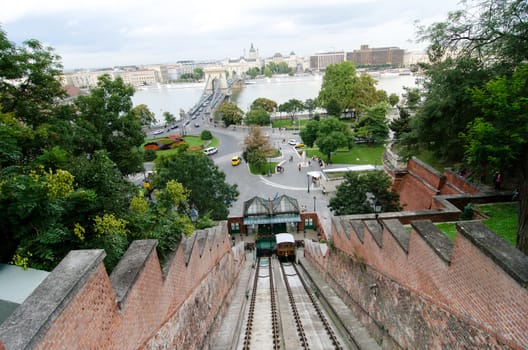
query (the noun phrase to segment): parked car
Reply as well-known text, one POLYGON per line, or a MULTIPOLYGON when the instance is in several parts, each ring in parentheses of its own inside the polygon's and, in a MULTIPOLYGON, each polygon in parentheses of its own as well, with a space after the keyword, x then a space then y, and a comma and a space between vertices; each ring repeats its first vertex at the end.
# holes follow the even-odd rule
POLYGON ((209 147, 204 149, 204 154, 209 155, 210 155, 214 154, 218 152, 218 149, 215 147, 209 147))
POLYGON ((294 146, 298 144, 296 143, 298 143, 296 139, 289 139, 288 142, 289 145, 294 146))
POLYGON ((239 156, 234 156, 231 160, 231 162, 232 166, 236 166, 240 164, 241 162, 241 157, 239 156))

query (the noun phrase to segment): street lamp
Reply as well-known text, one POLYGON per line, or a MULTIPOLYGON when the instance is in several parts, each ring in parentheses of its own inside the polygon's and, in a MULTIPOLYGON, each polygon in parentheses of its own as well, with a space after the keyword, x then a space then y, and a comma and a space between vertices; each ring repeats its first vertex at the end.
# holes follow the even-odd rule
POLYGON ((311 175, 307 174, 307 193, 310 193, 310 176, 311 175))
POLYGON ((376 198, 373 204, 373 207, 375 215, 375 218, 378 223, 380 226, 383 231, 383 224, 380 222, 378 217, 382 210, 382 207, 380 203, 376 198))
POLYGON ((314 204, 314 212, 316 212, 316 196, 313 196, 314 204))
POLYGON ((189 216, 194 225, 196 225, 196 224, 198 217, 198 211, 193 207, 190 211, 189 216))

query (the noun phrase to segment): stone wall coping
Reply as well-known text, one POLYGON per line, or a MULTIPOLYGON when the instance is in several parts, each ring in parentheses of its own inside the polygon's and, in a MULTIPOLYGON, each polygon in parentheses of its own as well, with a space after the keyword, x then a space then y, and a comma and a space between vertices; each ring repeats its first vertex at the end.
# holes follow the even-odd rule
MULTIPOLYGON (((364 232, 365 226, 363 222, 363 220, 350 220, 349 222, 356 234, 359 240, 363 243, 364 243, 364 232)), ((349 240, 350 238, 350 234, 348 232, 347 236, 349 240)))
POLYGON ((384 220, 382 221, 385 227, 405 253, 408 254, 409 241, 410 235, 400 223, 397 219, 391 219, 389 220, 384 220))
POLYGON ((451 259, 451 255, 453 244, 445 234, 441 231, 429 220, 418 220, 410 223, 413 228, 442 260, 449 264, 451 259))
POLYGON ((183 238, 182 244, 184 257, 186 266, 188 266, 188 264, 192 255, 192 252, 194 248, 194 244, 196 240, 197 236, 195 231, 191 236, 183 238))
POLYGON ((457 230, 495 263, 499 266, 524 288, 528 287, 528 256, 515 248, 479 221, 466 221, 456 223, 457 230))
POLYGON ((382 237, 383 231, 381 222, 377 220, 365 220, 364 223, 377 245, 381 248, 382 246, 382 237))
POLYGON ((100 249, 93 250, 71 250, 67 255, 32 293, 0 326, 0 336, 6 349, 24 349, 33 348, 40 338, 63 310, 76 295, 101 264, 106 254, 100 249))
POLYGON ((129 292, 135 284, 137 279, 141 274, 146 265, 146 263, 152 254, 156 252, 157 240, 136 240, 131 244, 110 275, 110 280, 114 291, 116 295, 116 300, 120 309, 126 301, 129 292))

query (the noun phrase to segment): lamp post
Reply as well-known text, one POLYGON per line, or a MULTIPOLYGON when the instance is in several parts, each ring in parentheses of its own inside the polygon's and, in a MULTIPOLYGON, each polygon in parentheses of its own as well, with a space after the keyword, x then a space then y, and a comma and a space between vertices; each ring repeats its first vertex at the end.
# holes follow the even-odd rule
POLYGON ((198 211, 193 207, 190 212, 189 215, 190 218, 193 224, 193 225, 197 225, 196 224, 198 217, 198 211))
POLYGON ((373 207, 375 215, 375 218, 378 223, 383 230, 383 226, 381 222, 380 222, 378 217, 382 210, 382 206, 381 205, 377 199, 376 198, 373 204, 373 207))
POLYGON ((316 196, 313 196, 314 204, 314 212, 316 212, 316 196))
POLYGON ((307 174, 307 193, 310 193, 310 176, 311 175, 307 174))

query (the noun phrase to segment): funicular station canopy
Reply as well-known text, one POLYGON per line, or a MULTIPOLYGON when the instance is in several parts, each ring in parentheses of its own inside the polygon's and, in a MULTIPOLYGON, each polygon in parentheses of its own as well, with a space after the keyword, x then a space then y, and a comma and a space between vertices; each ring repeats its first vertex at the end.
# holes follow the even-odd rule
POLYGON ((275 233, 281 233, 294 231, 298 231, 298 225, 301 221, 299 205, 297 199, 286 195, 282 195, 271 199, 266 199, 256 196, 244 203, 243 224, 250 229, 249 231, 259 234, 256 243, 257 251, 266 252, 273 252, 276 248, 276 244, 275 233))

